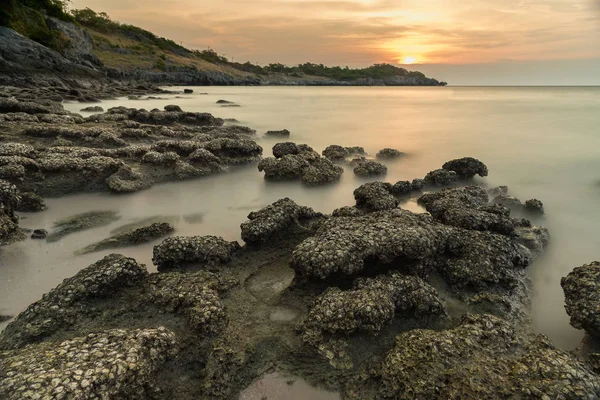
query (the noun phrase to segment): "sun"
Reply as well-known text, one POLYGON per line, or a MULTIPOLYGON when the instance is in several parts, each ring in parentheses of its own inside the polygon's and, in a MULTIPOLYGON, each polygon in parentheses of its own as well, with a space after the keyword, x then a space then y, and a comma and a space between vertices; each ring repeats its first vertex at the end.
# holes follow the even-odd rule
POLYGON ((417 59, 413 56, 407 56, 403 58, 403 64, 408 65, 413 64, 417 62, 417 59))

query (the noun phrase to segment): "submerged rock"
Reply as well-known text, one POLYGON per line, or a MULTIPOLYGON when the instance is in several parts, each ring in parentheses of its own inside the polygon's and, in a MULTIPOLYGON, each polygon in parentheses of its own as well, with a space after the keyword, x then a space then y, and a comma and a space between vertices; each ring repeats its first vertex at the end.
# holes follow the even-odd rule
POLYGON ((391 194, 393 187, 390 183, 376 182, 371 182, 362 185, 354 191, 354 197, 358 208, 368 211, 377 211, 396 208, 400 202, 391 194))
POLYGON ((377 396, 366 396, 362 398, 427 399, 447 399, 451 398, 478 399, 533 398, 593 399, 600 395, 600 380, 587 367, 568 353, 554 348, 545 337, 518 333, 512 325, 503 320, 490 315, 467 315, 458 327, 440 332, 431 330, 414 330, 398 335, 396 345, 387 355, 375 374, 377 396))
POLYGON ((393 159, 398 158, 404 155, 404 153, 399 151, 400 150, 389 148, 385 148, 381 150, 376 154, 376 158, 383 159, 393 159))
POLYGON ((483 177, 488 176, 488 169, 486 165, 480 161, 474 158, 470 157, 464 157, 466 158, 457 159, 446 162, 442 167, 442 169, 450 171, 456 172, 460 178, 465 179, 470 179, 477 175, 483 177))
POLYGON ((90 399, 97 398, 100 392, 104 398, 147 399, 155 394, 154 374, 175 351, 175 334, 163 327, 154 329, 132 330, 119 329, 104 331, 61 342, 46 342, 29 346, 23 349, 0 352, 0 371, 4 371, 0 378, 0 397, 7 400, 36 399, 90 399))
POLYGON ((561 280, 561 285, 565 294, 565 308, 570 318, 570 322, 572 326, 578 329, 582 329, 592 336, 596 337, 600 337, 600 262, 593 262, 579 267, 578 267, 561 280))
POLYGON ((285 230, 294 223, 300 225, 300 221, 314 218, 322 214, 316 213, 312 208, 297 205, 293 200, 286 198, 278 201, 256 212, 253 212, 248 215, 249 220, 241 224, 241 237, 248 244, 264 242, 274 235, 285 230))
POLYGON ((60 221, 54 223, 52 232, 48 237, 48 242, 54 242, 60 240, 65 236, 73 233, 104 226, 106 226, 121 218, 116 211, 93 211, 75 215, 60 221))
POLYGON ((368 176, 372 176, 383 175, 387 174, 387 167, 384 165, 372 160, 365 159, 360 161, 356 165, 353 170, 356 175, 365 177, 368 176))
POLYGON ((76 253, 79 254, 86 254, 107 249, 118 248, 132 246, 150 242, 174 232, 174 228, 169 223, 154 223, 150 225, 129 230, 125 232, 119 233, 101 241, 88 246, 76 253))
POLYGON ((154 247, 152 261, 159 269, 174 268, 188 264, 196 264, 207 265, 227 263, 231 258, 233 252, 239 248, 238 242, 228 242, 219 237, 213 236, 195 236, 189 237, 179 236, 168 238, 158 245, 154 247))
POLYGON ((74 276, 65 280, 41 299, 31 305, 16 318, 0 335, 0 348, 5 349, 17 348, 33 341, 40 340, 50 335, 59 329, 66 329, 73 325, 86 313, 94 313, 93 309, 85 306, 86 302, 100 298, 108 298, 124 288, 136 285, 148 275, 144 265, 139 264, 133 259, 116 254, 112 254, 80 271, 74 276))

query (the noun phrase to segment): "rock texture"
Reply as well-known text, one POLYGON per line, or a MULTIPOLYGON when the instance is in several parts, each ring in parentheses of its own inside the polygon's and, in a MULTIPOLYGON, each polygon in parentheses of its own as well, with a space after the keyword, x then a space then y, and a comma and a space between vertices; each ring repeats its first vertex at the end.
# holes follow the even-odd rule
POLYGON ((186 264, 196 264, 207 265, 225 263, 229 261, 233 252, 240 246, 237 242, 227 242, 220 237, 212 236, 201 236, 187 237, 180 236, 168 238, 158 245, 154 247, 153 254, 153 262, 159 269, 180 267, 186 264))
POLYGON ((570 322, 572 326, 578 329, 582 329, 592 336, 596 337, 600 337, 600 262, 592 262, 575 269, 561 280, 561 285, 565 294, 566 310, 570 317, 570 322))

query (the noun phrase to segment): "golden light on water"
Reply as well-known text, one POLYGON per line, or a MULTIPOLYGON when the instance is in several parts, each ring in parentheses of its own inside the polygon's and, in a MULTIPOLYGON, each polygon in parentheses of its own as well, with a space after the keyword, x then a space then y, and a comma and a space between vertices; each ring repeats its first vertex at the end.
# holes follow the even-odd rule
POLYGON ((416 63, 417 61, 416 57, 412 56, 407 56, 403 58, 402 63, 406 65, 408 65, 416 63))

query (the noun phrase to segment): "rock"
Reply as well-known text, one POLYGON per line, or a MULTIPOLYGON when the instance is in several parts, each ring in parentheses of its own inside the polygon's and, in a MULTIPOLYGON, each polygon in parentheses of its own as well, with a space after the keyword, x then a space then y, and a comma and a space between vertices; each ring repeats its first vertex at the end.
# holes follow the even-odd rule
POLYGON ((192 89, 184 89, 184 93, 186 94, 190 94, 194 92, 192 89))
POLYGON ((20 201, 19 193, 16 186, 4 180, 0 180, 0 244, 8 244, 14 241, 22 239, 19 235, 18 217, 16 216, 15 212, 19 205, 20 201))
POLYGON ((0 146, 0 156, 15 156, 31 158, 36 158, 36 152, 33 146, 25 144, 17 143, 2 143, 0 146))
POLYGON ((600 383, 598 377, 569 353, 555 349, 544 336, 518 333, 513 326, 505 321, 490 315, 466 315, 460 326, 450 330, 438 331, 417 329, 397 335, 395 346, 387 355, 375 373, 377 398, 407 399, 412 398, 437 399, 462 398, 466 399, 545 398, 597 398, 600 394, 600 383))
POLYGON ((8 400, 45 398, 60 399, 93 399, 101 391, 106 398, 141 399, 151 397, 155 392, 155 373, 175 352, 176 338, 174 333, 163 327, 154 329, 132 330, 119 329, 103 331, 60 342, 46 342, 32 345, 23 349, 0 352, 0 368, 6 375, 0 376, 0 396, 8 400))
POLYGON ((286 129, 281 130, 267 131, 265 134, 265 136, 269 137, 282 138, 288 138, 290 135, 290 131, 286 129))
POLYGON ((533 213, 542 214, 544 214, 544 208, 543 204, 540 200, 536 199, 530 199, 525 202, 524 206, 526 211, 533 213))
POLYGON ((186 161, 196 168, 203 172, 203 174, 207 174, 219 172, 223 171, 227 168, 223 165, 221 159, 209 151, 203 148, 199 148, 191 153, 186 161))
POLYGON ((169 223, 154 223, 149 225, 129 230, 125 232, 119 233, 101 241, 88 246, 76 253, 79 254, 86 254, 107 249, 119 248, 132 246, 150 242, 174 232, 174 228, 169 223))
POLYGON ((350 155, 357 155, 362 156, 366 155, 366 153, 363 147, 357 146, 350 146, 352 147, 347 147, 345 148, 349 154, 350 155))
POLYGON ((446 162, 442 167, 442 169, 450 171, 456 172, 461 179, 470 179, 477 175, 484 177, 488 175, 488 170, 487 166, 480 161, 474 158, 470 157, 464 157, 466 158, 457 159, 446 162))
POLYGON ((122 166, 118 171, 106 179, 106 183, 110 191, 114 193, 132 193, 147 189, 152 186, 152 182, 144 178, 144 177, 141 173, 134 171, 128 166, 122 166))
POLYGON ((219 100, 215 103, 218 104, 233 104, 235 103, 230 101, 224 100, 219 100))
POLYGON ((500 195, 508 195, 508 187, 506 186, 497 186, 499 187, 492 188, 488 190, 488 194, 492 199, 500 195))
POLYGON ((429 213, 437 220, 445 224, 473 230, 486 231, 490 231, 508 235, 513 234, 517 224, 510 217, 510 211, 506 208, 501 206, 497 207, 492 207, 488 206, 488 197, 485 190, 477 186, 469 186, 462 188, 444 189, 439 192, 428 193, 423 195, 418 199, 418 203, 424 206, 429 213))
POLYGON ((399 181, 391 188, 391 192, 396 195, 404 195, 408 194, 413 191, 413 186, 411 182, 407 181, 399 181))
POLYGON ((376 158, 383 159, 395 159, 400 157, 404 155, 404 153, 398 150, 390 148, 385 148, 381 150, 376 154, 376 158))
POLYGON ((85 313, 95 313, 94 309, 85 306, 86 302, 100 298, 109 298, 126 287, 138 285, 148 274, 143 264, 139 264, 133 259, 116 254, 112 254, 80 271, 74 276, 65 280, 41 299, 31 305, 16 318, 0 335, 0 349, 8 349, 17 348, 34 341, 38 341, 60 329, 67 329, 78 321, 85 313))
POLYGON ((180 156, 174 152, 169 152, 161 153, 154 151, 150 151, 143 156, 141 162, 143 164, 150 164, 164 166, 173 166, 180 160, 180 156))
POLYGON ((387 174, 387 167, 384 165, 379 163, 372 160, 366 160, 358 163, 358 164, 353 170, 356 175, 365 177, 368 176, 372 176, 383 175, 387 174))
POLYGON ((458 181, 459 177, 457 173, 453 171, 449 171, 444 169, 439 169, 430 172, 426 175, 423 181, 426 185, 437 186, 445 186, 449 185, 458 181))
POLYGON ((166 105, 164 108, 165 111, 170 112, 183 112, 183 111, 180 106, 176 105, 166 105))
POLYGON ((286 142, 282 143, 278 143, 274 145, 272 150, 275 157, 279 159, 286 155, 296 155, 300 153, 300 150, 296 144, 292 142, 286 142))
POLYGON ((412 190, 415 191, 421 191, 425 186, 425 181, 422 179, 415 178, 412 182, 412 190))
POLYGON ((219 138, 219 139, 212 140, 203 144, 203 148, 209 151, 221 159, 223 163, 227 164, 236 165, 255 162, 259 159, 263 151, 262 147, 252 140, 248 139, 219 138))
POLYGON ((278 159, 270 157, 261 160, 258 165, 258 170, 265 173, 265 179, 272 180, 292 180, 301 178, 305 171, 310 165, 308 161, 304 158, 296 155, 285 155, 278 159))
POLYGON ((303 171, 302 178, 302 182, 310 186, 317 186, 338 181, 341 177, 344 171, 342 167, 336 165, 328 159, 321 157, 309 163, 309 167, 303 171))
POLYGON ((11 319, 13 317, 6 315, 1 315, 0 313, 0 323, 5 322, 11 319))
POLYGON ((228 242, 219 237, 213 236, 199 236, 187 237, 179 236, 168 238, 158 245, 154 247, 153 254, 153 262, 159 269, 174 268, 182 266, 185 264, 199 264, 203 265, 222 264, 229 262, 234 251, 239 248, 238 242, 228 242))
POLYGON ((345 148, 341 146, 337 145, 331 145, 323 150, 322 155, 332 161, 342 161, 346 159, 350 155, 349 151, 345 148))
POLYGON ((515 197, 502 194, 496 196, 492 201, 493 204, 499 204, 507 207, 514 210, 517 209, 521 209, 523 205, 522 204, 520 200, 515 197))
POLYGON ((249 220, 241 224, 241 236, 244 241, 249 244, 254 244, 264 242, 268 240, 273 236, 288 229, 289 226, 295 223, 301 226, 301 221, 315 218, 322 215, 310 208, 297 205, 293 200, 286 198, 278 201, 256 212, 253 212, 248 215, 249 220))
POLYGON ((389 183, 377 182, 371 182, 362 185, 354 191, 354 199, 355 197, 357 207, 369 211, 377 211, 396 208, 400 202, 392 195, 393 186, 389 183))
POLYGON ((32 234, 31 237, 31 239, 39 240, 46 239, 48 235, 48 231, 44 229, 35 229, 32 234))
MULTIPOLYGON (((38 114, 65 114, 67 113, 60 104, 56 103, 46 104, 42 104, 35 102, 20 101, 13 97, 9 98, 0 98, 0 113, 15 113, 38 114)), ((5 28, 0 26, 0 37, 5 28)))
POLYGON ((47 237, 48 242, 55 242, 70 234, 99 227, 106 226, 121 218, 115 211, 93 211, 75 215, 60 221, 54 223, 52 233, 47 237))
POLYGON ((79 111, 86 112, 104 112, 104 110, 102 107, 98 106, 90 106, 82 109, 79 111))
POLYGON ((570 317, 570 324, 575 328, 584 330, 593 337, 600 337, 600 262, 593 262, 579 267, 578 267, 561 280, 561 285, 565 294, 565 308, 570 317))
POLYGON ((18 206, 16 210, 18 212, 38 212, 46 210, 47 208, 44 201, 42 197, 32 192, 20 192, 20 201, 18 206))

